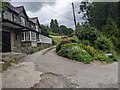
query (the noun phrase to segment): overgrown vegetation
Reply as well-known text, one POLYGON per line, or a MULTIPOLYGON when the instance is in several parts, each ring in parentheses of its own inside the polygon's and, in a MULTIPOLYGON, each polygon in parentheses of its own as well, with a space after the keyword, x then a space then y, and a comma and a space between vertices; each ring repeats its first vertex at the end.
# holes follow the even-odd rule
POLYGON ((65 41, 67 40, 61 42, 58 46, 57 44, 56 51, 57 53, 58 51, 58 54, 64 57, 66 57, 70 59, 82 62, 86 64, 88 64, 93 61, 96 60, 102 61, 103 62, 110 63, 114 61, 117 61, 117 58, 115 50, 114 53, 112 50, 111 54, 112 52, 112 56, 110 57, 109 57, 104 54, 107 54, 103 51, 98 49, 96 49, 93 47, 89 45, 84 45, 86 44, 79 42, 81 43, 77 43, 73 42, 69 39, 70 40, 65 41))
POLYGON ((14 64, 17 64, 18 62, 16 58, 11 58, 8 60, 4 60, 3 58, 2 62, 4 62, 2 65, 2 70, 5 70, 14 64))
POLYGON ((99 60, 99 61, 107 63, 111 63, 118 60, 117 51, 119 51, 120 47, 120 19, 118 11, 120 8, 120 2, 111 3, 105 2, 101 3, 93 2, 94 3, 86 2, 82 2, 81 6, 80 4, 80 10, 82 14, 83 12, 83 18, 85 21, 86 22, 81 25, 79 23, 77 24, 77 28, 74 35, 70 35, 72 36, 70 37, 63 38, 62 42, 56 47, 56 52, 60 55, 64 57, 66 57, 70 59, 82 62, 87 64, 95 60, 99 60), (78 38, 73 38, 76 37, 78 38))

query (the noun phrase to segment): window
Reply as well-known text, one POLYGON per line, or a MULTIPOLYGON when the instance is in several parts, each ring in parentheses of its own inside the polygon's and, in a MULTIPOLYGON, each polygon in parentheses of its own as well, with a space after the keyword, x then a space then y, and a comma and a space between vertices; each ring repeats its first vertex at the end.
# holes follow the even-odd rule
POLYGON ((30 40, 30 30, 29 32, 25 32, 25 40, 28 41, 30 40))
POLYGON ((36 40, 39 41, 39 34, 36 35, 36 40))
POLYGON ((22 40, 26 40, 24 38, 24 32, 22 32, 21 37, 22 40))
POLYGON ((21 18, 21 25, 24 25, 25 27, 25 20, 22 16, 21 18))
POLYGON ((14 21, 17 23, 20 23, 20 21, 17 15, 13 14, 14 21))
POLYGON ((31 40, 36 40, 36 33, 35 32, 31 32, 31 40))

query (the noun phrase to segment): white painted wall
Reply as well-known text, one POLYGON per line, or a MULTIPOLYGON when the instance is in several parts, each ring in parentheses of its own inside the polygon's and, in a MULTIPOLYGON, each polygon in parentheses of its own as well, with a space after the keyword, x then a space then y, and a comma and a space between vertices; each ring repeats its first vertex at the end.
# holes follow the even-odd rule
MULTIPOLYGON (((32 46, 36 46, 38 42, 39 43, 43 43, 52 44, 52 38, 50 38, 41 34, 39 34, 39 41, 36 41, 36 35, 36 33, 32 33, 30 30, 29 33, 30 40, 26 40, 26 36, 24 31, 23 34, 24 34, 23 37, 24 35, 24 40, 20 40, 23 41, 32 41, 32 46), (33 36, 35 37, 34 39, 33 39, 32 35, 33 36)), ((28 36, 27 35, 27 37, 28 37, 28 36)))
POLYGON ((46 36, 40 34, 39 36, 39 40, 38 43, 45 43, 52 44, 52 39, 46 36))

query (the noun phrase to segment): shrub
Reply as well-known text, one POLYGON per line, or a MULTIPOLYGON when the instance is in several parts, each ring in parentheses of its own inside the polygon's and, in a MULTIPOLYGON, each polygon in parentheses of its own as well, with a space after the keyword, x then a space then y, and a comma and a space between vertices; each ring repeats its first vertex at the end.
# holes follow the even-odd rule
POLYGON ((17 64, 17 62, 18 62, 16 58, 10 58, 10 60, 9 61, 5 61, 4 58, 2 61, 6 62, 2 64, 2 70, 5 70, 11 66, 13 65, 11 64, 17 64))
POLYGON ((94 60, 106 61, 108 58, 105 54, 106 53, 101 53, 103 52, 99 53, 96 53, 93 57, 94 60))
POLYGON ((105 26, 103 26, 102 30, 105 35, 108 36, 116 36, 114 37, 118 36, 118 30, 117 25, 113 19, 109 17, 107 21, 105 26))
POLYGON ((73 35, 72 37, 64 37, 62 41, 61 40, 60 45, 59 43, 56 47, 56 52, 57 52, 61 49, 61 45, 69 43, 78 43, 79 42, 79 38, 78 40, 77 36, 73 35))
POLYGON ((117 37, 111 36, 110 39, 113 43, 115 47, 116 50, 118 50, 119 45, 119 41, 117 37))
POLYGON ((88 40, 80 40, 80 43, 87 45, 92 45, 92 43, 88 40))
POLYGON ((71 42, 74 43, 79 43, 79 40, 77 36, 73 35, 70 39, 71 42))
POLYGON ((111 51, 112 55, 110 58, 114 61, 118 61, 118 57, 116 52, 113 51, 112 53, 111 51))
POLYGON ((9 61, 6 61, 6 62, 2 64, 2 70, 6 70, 9 66, 10 68, 10 64, 11 65, 9 61))
POLYGON ((92 43, 96 40, 98 35, 96 34, 98 34, 96 29, 92 27, 85 27, 83 30, 79 31, 76 32, 76 36, 81 40, 88 40, 92 42, 92 43))
POLYGON ((56 46, 56 52, 57 52, 61 49, 62 45, 66 44, 67 42, 66 41, 62 41, 61 43, 56 46))
POLYGON ((58 52, 58 54, 64 57, 68 57, 67 58, 82 62, 86 64, 88 64, 92 61, 94 60, 98 60, 102 62, 110 63, 114 61, 117 61, 117 55, 115 51, 111 51, 112 55, 111 57, 107 57, 105 54, 107 53, 104 52, 103 54, 103 51, 99 51, 97 50, 93 47, 89 45, 87 45, 80 43, 82 44, 72 43, 68 43, 66 44, 62 44, 59 49, 58 52))
POLYGON ((65 55, 66 54, 69 52, 69 50, 71 50, 72 47, 74 44, 72 43, 63 44, 63 45, 61 45, 61 49, 58 51, 59 55, 63 55, 63 54, 65 55), (64 54, 64 53, 66 53, 64 54))
POLYGON ((68 43, 70 44, 64 44, 60 50, 59 49, 58 54, 64 57, 66 57, 70 59, 73 59, 78 61, 82 61, 82 62, 87 64, 91 62, 92 61, 92 57, 87 51, 82 48, 77 44, 73 43, 68 43))
POLYGON ((83 49, 81 47, 81 50, 79 51, 80 52, 75 55, 75 60, 80 61, 86 64, 89 64, 92 60, 92 56, 87 52, 83 49))
MULTIPOLYGON (((117 54, 115 50, 115 46, 110 39, 104 36, 99 37, 97 40, 96 39, 94 46, 95 44, 95 48, 101 50, 103 52, 107 53, 111 53, 113 55, 109 58, 112 59, 113 61, 117 61, 118 59, 117 54)), ((116 41, 113 42, 118 43, 116 41)), ((115 38, 114 37, 114 39, 115 39, 115 38)))
POLYGON ((110 41, 110 39, 105 36, 101 35, 99 38, 98 37, 94 44, 94 46, 95 48, 104 52, 108 53, 115 50, 113 43, 110 41))
POLYGON ((82 45, 82 46, 89 54, 93 56, 97 53, 99 52, 93 47, 89 45, 82 45))

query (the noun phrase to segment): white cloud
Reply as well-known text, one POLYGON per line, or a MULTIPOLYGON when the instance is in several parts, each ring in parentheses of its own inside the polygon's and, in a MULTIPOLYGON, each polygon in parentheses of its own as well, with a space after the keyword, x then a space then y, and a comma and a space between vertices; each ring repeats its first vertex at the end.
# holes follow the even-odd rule
MULTIPOLYGON (((77 13, 79 10, 80 0, 63 0, 65 1, 56 0, 55 4, 52 4, 52 2, 48 4, 46 3, 42 3, 43 7, 42 5, 42 8, 38 8, 40 9, 36 8, 36 9, 39 9, 35 12, 30 11, 28 8, 25 8, 29 17, 38 17, 40 21, 41 24, 46 24, 48 25, 50 23, 51 19, 57 19, 60 24, 67 25, 69 27, 74 28, 73 18, 72 9, 71 3, 74 2, 75 4, 75 9, 77 22, 80 22, 81 19, 79 18, 83 15, 81 15, 77 13)), ((20 3, 11 3, 15 6, 19 6, 18 5, 20 6, 20 3)), ((30 7, 33 8, 35 7, 30 7)))

